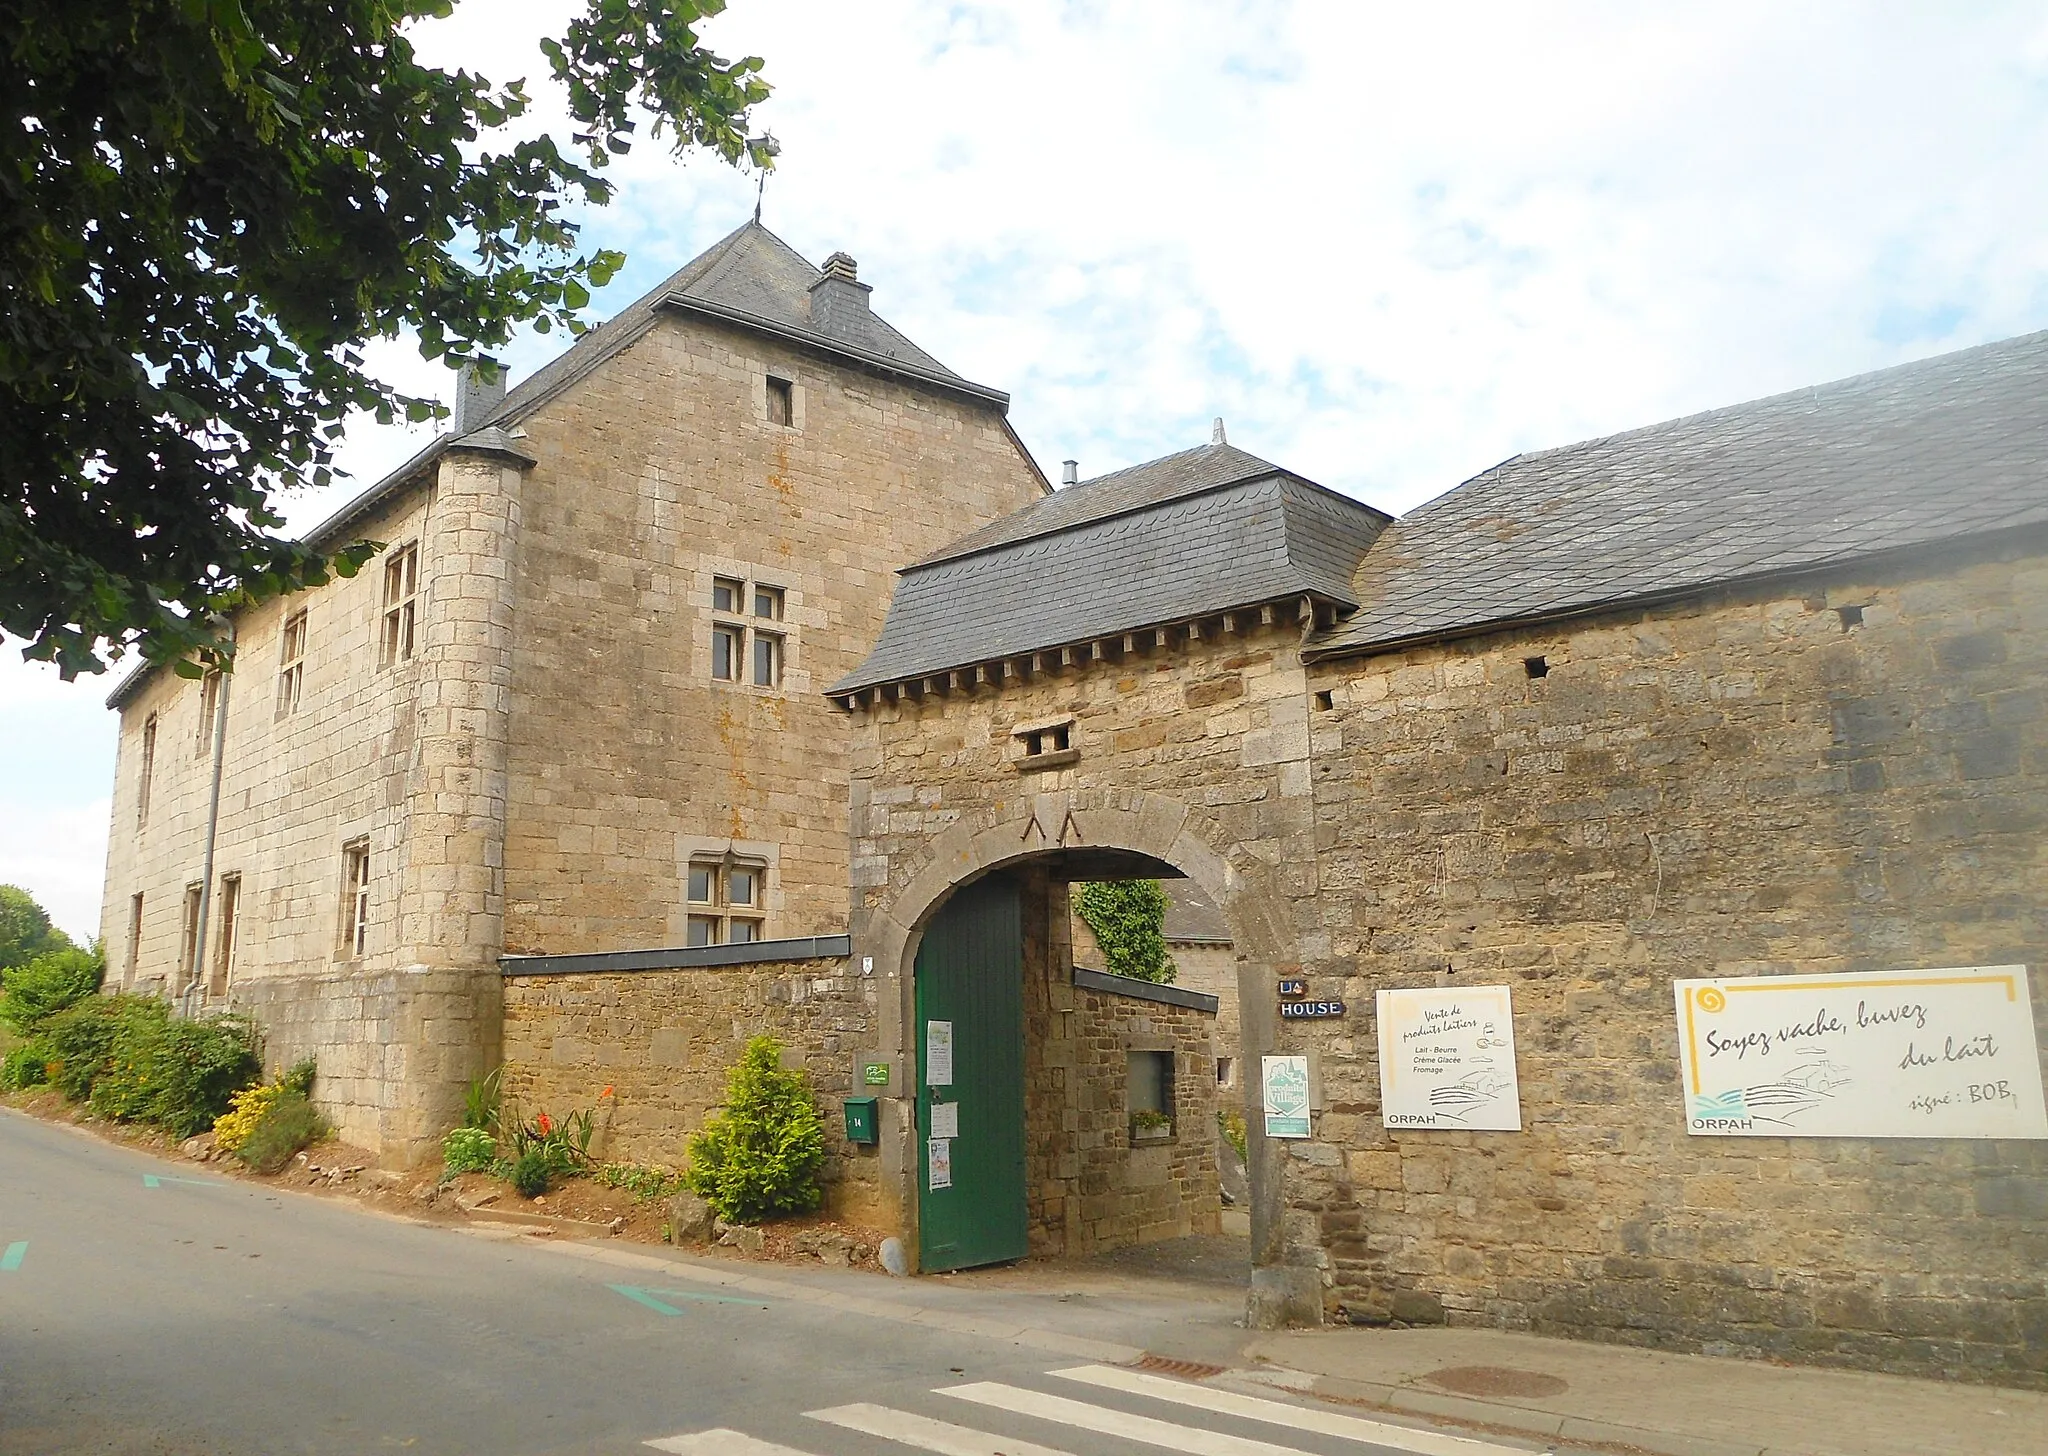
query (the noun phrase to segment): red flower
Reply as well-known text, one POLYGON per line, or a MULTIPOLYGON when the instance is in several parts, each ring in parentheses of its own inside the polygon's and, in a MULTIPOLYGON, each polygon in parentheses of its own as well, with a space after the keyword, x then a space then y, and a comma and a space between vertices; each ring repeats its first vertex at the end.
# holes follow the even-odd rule
POLYGON ((541 1112, 537 1118, 537 1127, 542 1135, 549 1135, 552 1131, 552 1123, 546 1112, 541 1112))
POLYGON ((600 1094, 600 1098, 610 1097, 614 1095, 614 1089, 612 1085, 607 1085, 600 1094))

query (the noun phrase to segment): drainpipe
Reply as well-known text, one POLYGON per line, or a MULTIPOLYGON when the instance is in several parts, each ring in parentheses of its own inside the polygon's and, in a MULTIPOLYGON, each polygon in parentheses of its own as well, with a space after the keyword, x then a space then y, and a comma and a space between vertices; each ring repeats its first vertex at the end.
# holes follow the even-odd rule
MULTIPOLYGON (((194 936, 193 958, 180 999, 179 1015, 192 1016, 194 995, 203 1000, 202 979, 206 952, 208 923, 214 872, 215 852, 223 772, 225 738, 233 671, 225 667, 219 670, 219 693, 216 701, 209 804, 204 844, 201 893, 194 936)), ((234 628, 231 622, 226 626, 231 650, 234 643, 234 628)))

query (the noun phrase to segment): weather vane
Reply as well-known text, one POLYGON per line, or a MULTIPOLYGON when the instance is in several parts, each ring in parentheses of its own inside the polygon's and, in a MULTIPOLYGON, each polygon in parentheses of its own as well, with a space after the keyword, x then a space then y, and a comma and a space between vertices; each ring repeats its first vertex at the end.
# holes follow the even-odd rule
POLYGON ((765 133, 760 136, 747 138, 746 144, 749 154, 755 158, 758 167, 756 207, 754 213, 754 222, 758 225, 761 221, 766 179, 772 164, 772 159, 780 154, 780 145, 771 133, 765 133))

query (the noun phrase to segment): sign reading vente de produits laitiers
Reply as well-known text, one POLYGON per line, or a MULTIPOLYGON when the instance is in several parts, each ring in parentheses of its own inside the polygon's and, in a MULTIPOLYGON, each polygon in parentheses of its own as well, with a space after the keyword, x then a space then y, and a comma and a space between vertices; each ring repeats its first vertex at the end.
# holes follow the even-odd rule
POLYGON ((1893 1138, 2048 1138, 2038 1046, 2025 966, 1991 966, 1674 982, 1688 1132, 1694 1135, 1893 1138))

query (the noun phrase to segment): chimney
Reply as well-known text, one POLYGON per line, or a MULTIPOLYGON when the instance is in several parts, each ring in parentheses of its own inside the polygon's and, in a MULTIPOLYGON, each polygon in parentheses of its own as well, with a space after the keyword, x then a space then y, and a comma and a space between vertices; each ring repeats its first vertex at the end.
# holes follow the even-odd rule
POLYGON ((868 343, 867 319, 870 315, 870 286, 858 282, 856 260, 843 252, 834 252, 824 262, 822 276, 809 288, 811 324, 818 333, 860 345, 868 343))
POLYGON ((451 432, 457 439, 477 430, 491 411, 503 400, 506 392, 506 370, 501 366, 489 382, 485 381, 481 371, 474 363, 460 367, 452 411, 451 432))
POLYGON ((1062 461, 1061 486, 1070 486, 1078 483, 1078 461, 1071 459, 1062 461))

